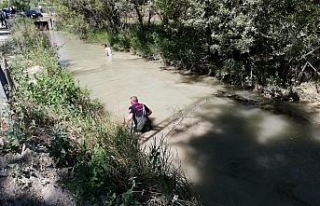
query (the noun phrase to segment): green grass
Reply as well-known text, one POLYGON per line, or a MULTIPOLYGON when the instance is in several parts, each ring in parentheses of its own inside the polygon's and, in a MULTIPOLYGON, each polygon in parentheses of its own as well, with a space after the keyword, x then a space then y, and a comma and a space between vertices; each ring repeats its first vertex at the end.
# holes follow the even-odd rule
POLYGON ((88 34, 87 42, 88 41, 93 43, 110 44, 111 35, 106 31, 93 31, 88 34))

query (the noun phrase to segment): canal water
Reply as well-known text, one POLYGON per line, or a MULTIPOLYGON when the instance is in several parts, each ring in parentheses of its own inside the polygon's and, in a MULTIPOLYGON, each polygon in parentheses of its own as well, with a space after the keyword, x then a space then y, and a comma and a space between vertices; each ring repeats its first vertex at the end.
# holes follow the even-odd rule
MULTIPOLYGON (((145 60, 129 53, 115 52, 112 58, 106 58, 102 45, 87 44, 71 36, 59 33, 49 33, 50 41, 60 47, 59 52, 61 64, 69 69, 82 86, 90 90, 92 97, 100 99, 115 121, 121 122, 127 112, 130 96, 137 95, 141 102, 145 103, 154 111, 153 118, 155 129, 147 134, 142 138, 146 145, 156 139, 165 138, 173 152, 173 164, 181 164, 181 168, 189 179, 194 183, 202 198, 204 205, 215 206, 313 206, 320 205, 320 137, 320 131, 318 125, 286 115, 272 113, 249 105, 242 105, 228 98, 222 98, 214 96, 220 90, 227 90, 218 83, 212 79, 180 74, 173 70, 163 70, 160 63, 145 60)), ((254 95, 243 91, 238 93, 245 97, 258 98, 254 95)), ((297 106, 293 110, 303 109, 297 106)))

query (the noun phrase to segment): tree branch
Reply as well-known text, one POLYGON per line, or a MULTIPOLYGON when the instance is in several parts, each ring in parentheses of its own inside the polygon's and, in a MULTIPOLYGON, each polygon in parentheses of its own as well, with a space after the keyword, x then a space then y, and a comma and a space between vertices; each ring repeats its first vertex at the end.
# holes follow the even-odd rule
POLYGON ((306 54, 301 56, 298 60, 299 61, 306 58, 307 56, 313 53, 317 50, 320 49, 320 45, 319 47, 317 47, 311 51, 306 54))

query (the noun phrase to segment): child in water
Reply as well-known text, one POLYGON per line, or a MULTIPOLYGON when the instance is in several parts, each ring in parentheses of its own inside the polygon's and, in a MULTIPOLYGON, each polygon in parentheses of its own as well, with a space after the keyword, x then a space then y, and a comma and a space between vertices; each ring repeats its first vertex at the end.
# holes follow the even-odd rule
POLYGON ((112 51, 110 47, 106 44, 104 44, 105 49, 104 49, 107 56, 111 57, 112 55, 112 51))

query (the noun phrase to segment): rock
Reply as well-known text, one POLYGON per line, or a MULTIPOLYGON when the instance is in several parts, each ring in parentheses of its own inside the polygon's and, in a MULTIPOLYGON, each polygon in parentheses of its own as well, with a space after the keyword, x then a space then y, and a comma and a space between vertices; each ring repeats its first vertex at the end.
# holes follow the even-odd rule
MULTIPOLYGON (((7 122, 3 121, 2 123, 1 121, 1 131, 3 132, 7 132, 10 128, 10 124, 7 122)), ((1 146, 1 142, 0 140, 0 144, 1 146)))
POLYGON ((57 174, 60 178, 64 179, 62 178, 68 178, 69 174, 69 169, 67 168, 61 168, 57 170, 57 174))
POLYGON ((33 75, 38 73, 42 73, 44 70, 44 68, 39 66, 34 66, 32 67, 31 67, 27 69, 27 73, 30 75, 33 75))
POLYGON ((8 176, 7 171, 6 169, 2 168, 0 171, 0 177, 7 177, 8 176))
POLYGON ((1 148, 3 145, 4 147, 5 141, 4 137, 0 137, 0 144, 1 148))

